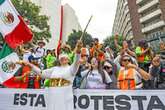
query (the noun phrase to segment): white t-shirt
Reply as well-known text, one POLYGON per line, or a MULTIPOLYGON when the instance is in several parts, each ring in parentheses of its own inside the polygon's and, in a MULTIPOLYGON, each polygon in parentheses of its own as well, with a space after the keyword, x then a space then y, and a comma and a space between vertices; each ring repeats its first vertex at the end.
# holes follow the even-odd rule
POLYGON ((60 67, 62 66, 55 67, 51 67, 53 68, 47 69, 42 71, 42 77, 45 78, 62 78, 68 80, 72 83, 73 83, 74 78, 77 71, 79 67, 78 62, 80 58, 80 55, 76 55, 76 58, 74 62, 71 66, 67 65, 69 66, 60 67))
POLYGON ((31 57, 32 53, 30 51, 26 51, 23 55, 23 60, 26 61, 30 61, 28 59, 30 55, 31 57))
MULTIPOLYGON (((87 77, 87 80, 86 89, 105 89, 106 87, 107 86, 103 83, 103 79, 101 75, 98 71, 99 70, 94 70, 90 72, 89 73, 87 77)), ((104 71, 105 75, 105 82, 108 83, 112 82, 111 78, 110 77, 106 71, 104 71)), ((85 77, 89 70, 87 70, 81 73, 82 77, 85 77)))
POLYGON ((35 57, 43 57, 45 53, 45 49, 43 48, 37 48, 36 51, 35 55, 37 56, 35 57))

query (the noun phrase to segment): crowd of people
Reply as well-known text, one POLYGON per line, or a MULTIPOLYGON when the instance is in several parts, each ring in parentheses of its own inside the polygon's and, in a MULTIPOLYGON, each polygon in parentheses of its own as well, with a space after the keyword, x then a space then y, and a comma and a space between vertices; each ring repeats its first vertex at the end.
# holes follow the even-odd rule
POLYGON ((118 40, 118 35, 116 35, 114 40, 114 44, 116 51, 117 49, 117 54, 115 54, 112 48, 108 46, 104 46, 100 44, 98 39, 94 38, 90 46, 83 46, 82 42, 78 41, 74 50, 71 49, 69 45, 63 43, 58 56, 55 49, 51 50, 47 50, 44 48, 45 42, 40 41, 37 48, 33 48, 26 46, 18 47, 22 54, 22 60, 16 63, 22 66, 21 71, 14 77, 14 81, 20 83, 18 88, 35 88, 58 87, 67 85, 72 84, 74 89, 112 89, 131 90, 154 89, 165 89, 165 43, 160 41, 160 52, 155 54, 145 40, 141 40, 138 45, 132 48, 125 39, 122 44, 123 45, 119 45, 118 40))

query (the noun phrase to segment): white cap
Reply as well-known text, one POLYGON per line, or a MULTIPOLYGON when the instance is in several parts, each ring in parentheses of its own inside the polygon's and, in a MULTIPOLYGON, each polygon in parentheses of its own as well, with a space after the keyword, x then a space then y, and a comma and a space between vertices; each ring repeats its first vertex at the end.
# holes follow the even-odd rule
POLYGON ((66 54, 60 54, 59 56, 59 60, 62 58, 68 58, 68 55, 66 54))

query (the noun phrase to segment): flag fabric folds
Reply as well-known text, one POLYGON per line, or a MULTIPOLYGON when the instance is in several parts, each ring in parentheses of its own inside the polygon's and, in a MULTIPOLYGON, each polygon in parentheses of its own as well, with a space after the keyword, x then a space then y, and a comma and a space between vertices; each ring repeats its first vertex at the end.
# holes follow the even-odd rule
POLYGON ((61 6, 61 18, 60 31, 60 36, 58 37, 60 37, 58 42, 57 51, 57 56, 59 56, 61 48, 62 43, 62 39, 63 33, 62 35, 63 29, 63 6, 61 6))
POLYGON ((31 40, 33 35, 31 31, 26 24, 23 19, 18 13, 13 5, 10 0, 0 0, 0 33, 3 35, 3 39, 4 37, 6 43, 12 48, 15 48, 20 45, 24 43, 26 43, 31 40))
POLYGON ((3 45, 2 51, 1 49, 0 54, 0 84, 1 84, 7 87, 12 88, 17 88, 17 85, 19 88, 19 83, 15 82, 14 81, 14 75, 18 72, 21 67, 19 64, 16 64, 17 61, 19 61, 19 59, 18 55, 14 52, 13 51, 6 43, 3 45))

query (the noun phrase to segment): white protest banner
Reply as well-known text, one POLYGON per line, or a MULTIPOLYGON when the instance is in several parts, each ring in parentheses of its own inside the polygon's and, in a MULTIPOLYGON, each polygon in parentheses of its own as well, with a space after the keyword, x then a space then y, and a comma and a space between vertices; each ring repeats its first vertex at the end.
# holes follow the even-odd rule
POLYGON ((72 89, 70 86, 68 87, 53 88, 41 89, 9 89, 5 88, 0 89, 0 110, 73 110, 73 105, 74 107, 75 105, 75 110, 128 110, 165 110, 165 90, 136 90, 130 91, 108 90, 75 90, 74 92, 74 106, 73 104, 73 98, 72 89))
POLYGON ((163 90, 136 90, 128 91, 110 90, 78 90, 74 91, 74 102, 75 110, 165 110, 165 91, 163 90))
POLYGON ((13 89, 1 88, 0 91, 0 110, 73 110, 73 94, 72 89, 69 85, 68 87, 53 88, 43 89, 13 89))

